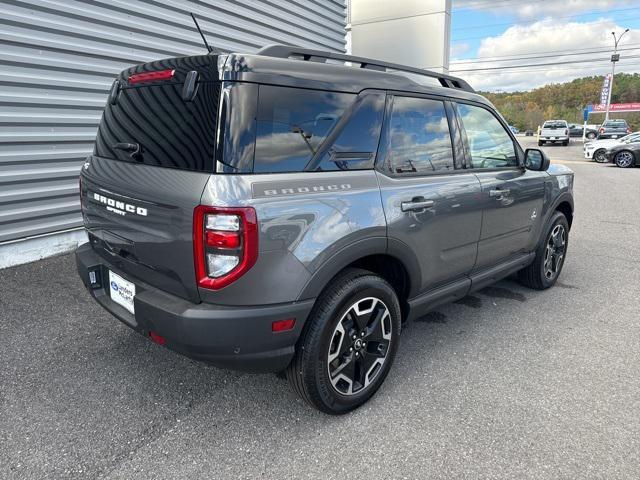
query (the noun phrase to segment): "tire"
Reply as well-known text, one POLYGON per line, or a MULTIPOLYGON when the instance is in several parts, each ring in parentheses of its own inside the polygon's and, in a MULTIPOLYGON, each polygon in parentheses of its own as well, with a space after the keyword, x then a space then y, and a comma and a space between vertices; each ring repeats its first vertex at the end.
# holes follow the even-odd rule
POLYGON ((563 213, 556 211, 550 219, 537 248, 534 260, 531 264, 518 272, 518 278, 522 284, 530 288, 538 290, 543 290, 552 287, 556 282, 562 270, 567 253, 569 228, 567 219, 563 213), (549 264, 548 247, 552 250, 550 263, 549 264), (563 234, 561 243, 558 235, 559 231, 563 234), (550 269, 552 270, 549 276, 550 269))
POLYGON ((623 168, 627 168, 631 167, 635 165, 635 158, 633 152, 626 150, 622 150, 616 154, 614 158, 614 162, 618 167, 623 168))
POLYGON ((594 161, 598 163, 606 163, 607 161, 606 157, 605 156, 605 149, 599 149, 594 152, 593 157, 594 161))
POLYGON ((544 143, 544 141, 538 141, 538 146, 542 146, 544 143))
POLYGON ((598 135, 594 132, 589 132, 586 134, 586 138, 591 140, 596 138, 597 136, 598 135))
POLYGON ((563 146, 568 146, 569 144, 569 140, 567 140, 563 142, 563 146))
POLYGON ((382 278, 368 271, 356 269, 347 269, 336 277, 319 297, 306 323, 296 349, 296 354, 285 372, 289 383, 299 396, 311 405, 323 412, 334 415, 347 413, 365 403, 378 390, 390 370, 397 350, 401 326, 400 305, 394 289, 382 278))

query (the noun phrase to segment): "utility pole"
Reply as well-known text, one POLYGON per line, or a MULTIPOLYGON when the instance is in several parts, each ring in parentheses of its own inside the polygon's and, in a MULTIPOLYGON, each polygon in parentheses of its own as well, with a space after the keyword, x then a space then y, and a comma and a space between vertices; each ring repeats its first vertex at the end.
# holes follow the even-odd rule
POLYGON ((612 92, 614 80, 615 70, 615 63, 620 60, 620 56, 617 52, 617 48, 619 43, 622 38, 629 30, 628 28, 618 37, 616 37, 616 33, 612 32, 614 39, 614 52, 611 57, 612 67, 611 79, 610 81, 607 102, 606 108, 605 121, 609 120, 609 116, 612 92))

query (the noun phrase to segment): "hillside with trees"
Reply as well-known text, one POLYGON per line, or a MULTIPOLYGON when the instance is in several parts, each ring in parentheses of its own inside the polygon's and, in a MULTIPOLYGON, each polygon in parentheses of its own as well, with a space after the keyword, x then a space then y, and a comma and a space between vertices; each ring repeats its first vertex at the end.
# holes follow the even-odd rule
MULTIPOLYGON (((604 76, 594 76, 576 79, 570 82, 558 84, 551 84, 525 92, 495 93, 483 93, 498 109, 508 122, 521 130, 528 129, 535 129, 547 119, 564 119, 571 123, 583 123, 583 110, 588 103, 594 104, 598 103, 604 76)), ((617 73, 614 82, 611 103, 619 103, 640 102, 640 74, 633 74, 617 73)), ((616 113, 609 118, 625 118, 634 130, 640 129, 640 111, 631 113, 616 113)), ((589 119, 589 124, 600 124, 604 119, 604 113, 592 114, 589 119)))

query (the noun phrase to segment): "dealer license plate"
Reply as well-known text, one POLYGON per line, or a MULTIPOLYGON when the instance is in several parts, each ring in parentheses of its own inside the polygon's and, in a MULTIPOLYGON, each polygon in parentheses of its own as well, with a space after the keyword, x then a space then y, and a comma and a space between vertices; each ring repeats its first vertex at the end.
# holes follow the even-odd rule
POLYGON ((126 280, 117 274, 109 270, 109 287, 111 299, 129 311, 130 313, 135 314, 134 305, 134 299, 136 292, 135 284, 126 280))

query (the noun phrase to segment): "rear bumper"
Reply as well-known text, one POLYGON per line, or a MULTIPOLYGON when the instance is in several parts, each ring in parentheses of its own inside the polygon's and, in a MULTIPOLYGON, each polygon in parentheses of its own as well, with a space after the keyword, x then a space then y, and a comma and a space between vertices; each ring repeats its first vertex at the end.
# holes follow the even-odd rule
POLYGON ((189 357, 207 362, 219 367, 252 372, 275 372, 283 370, 290 362, 294 354, 295 345, 315 300, 263 306, 222 306, 203 303, 196 304, 158 289, 136 279, 128 278, 95 253, 89 244, 85 244, 76 249, 76 261, 79 274, 83 282, 96 301, 123 323, 149 338, 150 331, 158 334, 166 340, 165 346, 189 357), (134 299, 135 315, 110 299, 108 284, 108 269, 136 283, 136 295, 134 299), (294 329, 286 332, 272 333, 272 321, 296 318, 294 329), (95 272, 97 283, 92 285, 89 279, 89 272, 95 272))

